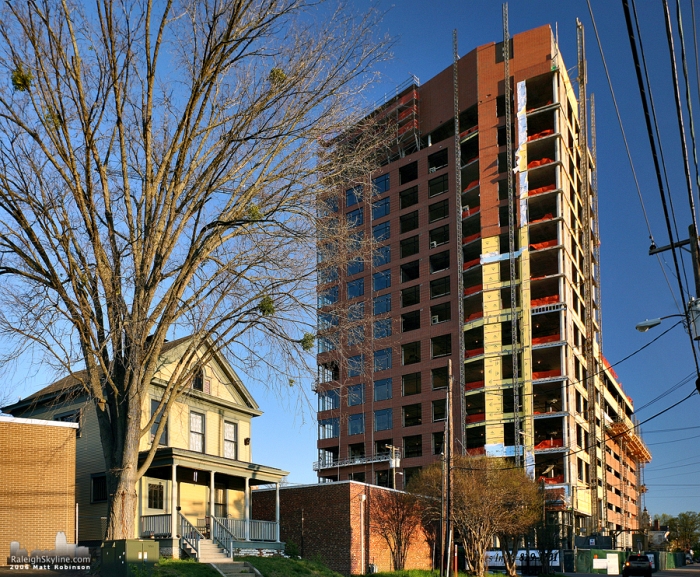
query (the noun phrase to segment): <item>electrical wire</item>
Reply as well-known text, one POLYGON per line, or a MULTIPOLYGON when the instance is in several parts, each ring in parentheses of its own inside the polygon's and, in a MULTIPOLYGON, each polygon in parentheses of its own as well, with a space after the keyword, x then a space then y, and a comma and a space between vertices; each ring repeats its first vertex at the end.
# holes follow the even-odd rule
MULTIPOLYGON (((663 211, 672 253, 681 296, 686 294, 684 288, 680 272, 680 268, 675 248, 673 248, 674 240, 666 197, 660 171, 659 160, 653 135, 648 104, 644 84, 641 73, 640 62, 636 44, 634 31, 632 25, 629 4, 628 0, 622 0, 625 17, 635 68, 640 94, 643 106, 646 126, 651 148, 663 211)), ((690 342, 696 369, 696 371, 700 376, 700 365, 692 337, 689 333, 690 342)), ((689 314, 686 308, 686 320, 690 326, 689 314)))
MULTIPOLYGON (((632 12, 637 36, 639 40, 640 55, 649 99, 649 103, 652 116, 654 129, 659 148, 659 153, 664 179, 668 193, 668 200, 672 219, 675 231, 677 237, 680 238, 673 199, 662 142, 653 94, 652 86, 646 61, 643 39, 635 4, 633 0, 632 5, 632 12)), ((683 257, 683 253, 680 254, 682 265, 685 274, 685 263, 683 257)), ((681 297, 689 298, 689 294, 684 295, 681 291, 681 297)), ((686 274, 686 285, 688 284, 686 274)))
POLYGON ((603 65, 617 118, 634 181, 638 197, 648 231, 650 240, 654 241, 650 223, 644 202, 639 182, 634 165, 628 140, 624 128, 619 108, 613 87, 610 74, 595 20, 590 0, 587 0, 587 4, 603 65))
MULTIPOLYGON (((682 64, 683 73, 684 77, 686 104, 689 120, 690 132, 692 144, 693 160, 695 170, 696 184, 700 189, 700 174, 698 170, 698 164, 697 147, 694 123, 694 117, 692 109, 692 101, 685 46, 684 31, 683 26, 680 0, 676 0, 676 14, 680 40, 682 64)), ((691 196, 692 194, 692 186, 691 188, 691 196)))

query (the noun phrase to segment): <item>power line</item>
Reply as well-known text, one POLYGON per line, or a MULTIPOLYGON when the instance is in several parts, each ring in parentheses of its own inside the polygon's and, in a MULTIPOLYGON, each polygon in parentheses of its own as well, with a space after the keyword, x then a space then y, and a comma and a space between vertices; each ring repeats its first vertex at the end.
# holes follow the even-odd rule
MULTIPOLYGON (((673 231, 671 225, 667 202, 661 175, 658 156, 652 130, 651 121, 644 83, 642 77, 639 56, 637 49, 631 18, 628 0, 622 0, 628 34, 641 98, 643 107, 646 126, 654 163, 655 171, 667 230, 671 247, 681 298, 685 293, 676 251, 673 247, 674 241, 673 231)), ((689 333, 691 348, 697 373, 700 375, 700 366, 692 337, 689 333)), ((689 313, 685 309, 686 321, 690 324, 689 313)))

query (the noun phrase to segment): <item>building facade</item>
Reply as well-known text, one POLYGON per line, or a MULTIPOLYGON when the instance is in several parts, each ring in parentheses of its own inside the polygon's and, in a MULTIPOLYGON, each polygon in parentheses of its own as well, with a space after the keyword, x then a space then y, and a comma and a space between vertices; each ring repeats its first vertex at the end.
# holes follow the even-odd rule
MULTIPOLYGON (((287 487, 282 487, 279 493, 281 539, 289 544, 294 544, 302 558, 320 557, 329 568, 343 575, 363 575, 369 572, 393 571, 390 551, 372 518, 376 505, 374 501, 378 494, 394 490, 356 482, 346 482, 287 487)), ((432 569, 432 545, 419 523, 413 532, 406 556, 405 569, 432 569)), ((253 491, 252 499, 254 516, 263 519, 273 517, 276 503, 275 492, 262 489, 253 491)))
POLYGON ((5 564, 10 553, 11 543, 16 542, 25 551, 54 549, 58 532, 64 533, 69 543, 75 543, 76 501, 75 470, 77 424, 61 422, 50 422, 32 419, 18 419, 5 415, 0 417, 0 469, 2 480, 0 491, 0 566, 5 564))
MULTIPOLYGON (((250 492, 255 485, 278 484, 288 472, 252 461, 251 420, 263 413, 226 359, 218 352, 213 352, 211 359, 195 377, 190 386, 175 402, 167 418, 167 423, 160 440, 153 437, 161 417, 141 439, 140 461, 154 442, 159 445, 148 471, 137 483, 138 500, 134 538, 153 537, 161 539, 161 552, 177 556, 179 536, 188 532, 196 536, 195 527, 204 539, 213 537, 213 524, 238 549, 258 548, 283 549, 283 544, 279 542, 279 517, 273 517, 272 521, 257 521, 251 517, 250 492)), ((2 410, 15 416, 78 423, 78 435, 71 429, 74 440, 71 464, 75 480, 75 495, 71 505, 77 502, 79 507, 79 542, 98 543, 105 538, 108 499, 104 460, 95 406, 80 383, 82 374, 77 372, 2 410)), ((166 344, 163 349, 162 362, 144 398, 141 426, 145 427, 158 407, 171 370, 187 350, 189 339, 183 338, 166 344)))
POLYGON ((446 416, 453 414, 454 451, 511 459, 548 487, 548 509, 565 526, 564 537, 571 544, 573 535, 601 532, 620 536, 618 545, 628 542, 640 511, 638 469, 651 456, 632 426, 633 404, 602 355, 600 333, 595 163, 588 146, 586 115, 574 89, 549 26, 514 35, 504 55, 503 42, 484 45, 458 59, 456 79, 451 66, 424 84, 412 81, 373 113, 394 128, 394 140, 384 162, 363 185, 349 187, 333 210, 359 236, 374 242, 372 257, 351 259, 334 271, 319 264, 319 459, 314 466, 320 481, 355 480, 402 488, 420 468, 439 459, 444 449, 446 416), (365 329, 351 336, 331 316, 341 307, 348 319, 365 318, 365 329), (506 99, 506 69, 509 73, 509 108, 506 99), (452 397, 446 397, 451 374, 452 397))

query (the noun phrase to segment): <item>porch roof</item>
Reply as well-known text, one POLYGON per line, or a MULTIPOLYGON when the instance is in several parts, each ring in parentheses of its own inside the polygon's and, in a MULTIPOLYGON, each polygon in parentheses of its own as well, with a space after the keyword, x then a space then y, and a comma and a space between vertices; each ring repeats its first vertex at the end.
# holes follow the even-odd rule
MULTIPOLYGON (((253 484, 278 483, 285 476, 290 474, 286 471, 263 465, 226 458, 173 447, 159 447, 150 466, 153 468, 176 465, 200 471, 212 472, 250 479, 253 484)), ((139 455, 139 463, 143 462, 148 452, 143 450, 139 455)))

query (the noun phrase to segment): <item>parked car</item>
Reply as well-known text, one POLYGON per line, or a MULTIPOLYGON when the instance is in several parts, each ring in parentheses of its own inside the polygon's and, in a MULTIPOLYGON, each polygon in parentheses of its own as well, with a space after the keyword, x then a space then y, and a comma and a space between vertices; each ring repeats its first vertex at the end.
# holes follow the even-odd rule
POLYGON ((652 573, 652 567, 651 562, 646 555, 630 555, 626 561, 623 570, 623 577, 636 576, 651 577, 652 573))

